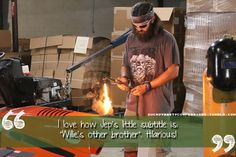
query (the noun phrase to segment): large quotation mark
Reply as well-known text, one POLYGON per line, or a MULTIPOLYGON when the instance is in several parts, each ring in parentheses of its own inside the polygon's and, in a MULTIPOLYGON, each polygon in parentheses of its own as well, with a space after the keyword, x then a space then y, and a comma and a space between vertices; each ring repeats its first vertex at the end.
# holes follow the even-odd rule
POLYGON ((13 112, 11 110, 6 114, 5 114, 2 120, 2 125, 5 130, 9 130, 13 128, 14 126, 18 129, 23 129, 25 127, 25 123, 24 120, 20 119, 20 118, 24 113, 25 115, 24 111, 19 112, 14 119, 13 123, 10 119, 9 121, 8 118, 10 115, 13 115, 13 112))
POLYGON ((2 125, 5 130, 9 130, 13 128, 13 122, 12 121, 7 119, 9 116, 13 114, 14 113, 10 110, 7 114, 5 114, 2 120, 2 125))
POLYGON ((224 138, 224 142, 228 144, 229 144, 227 148, 224 149, 225 152, 227 152, 231 150, 233 147, 234 149, 235 144, 235 140, 234 136, 230 135, 226 135, 224 138))
POLYGON ((212 141, 215 145, 216 143, 216 147, 211 151, 216 152, 222 148, 223 144, 223 140, 221 136, 217 134, 213 136, 212 139, 212 141))
POLYGON ((212 142, 217 145, 216 146, 214 149, 211 150, 214 152, 216 152, 222 148, 223 144, 224 141, 227 145, 228 143, 228 147, 223 150, 226 152, 227 152, 231 150, 235 145, 235 139, 233 135, 228 135, 224 136, 224 140, 221 136, 217 134, 212 137, 212 142))

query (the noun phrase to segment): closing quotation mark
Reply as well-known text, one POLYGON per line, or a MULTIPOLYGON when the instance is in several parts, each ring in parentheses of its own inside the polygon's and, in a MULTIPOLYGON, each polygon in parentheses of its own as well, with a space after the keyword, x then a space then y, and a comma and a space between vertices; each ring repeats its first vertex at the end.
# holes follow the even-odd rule
POLYGON ((9 121, 8 118, 10 115, 13 115, 13 112, 10 110, 9 112, 5 114, 2 120, 2 125, 5 130, 9 130, 13 128, 14 126, 18 129, 23 129, 25 127, 25 123, 24 120, 20 119, 20 118, 24 113, 25 115, 24 111, 19 112, 14 119, 13 123, 10 119, 9 121))
POLYGON ((228 144, 229 144, 227 148, 224 149, 225 152, 227 152, 231 150, 235 145, 235 140, 234 136, 230 135, 226 135, 224 138, 224 142, 228 144))
POLYGON ((221 135, 216 134, 216 136, 215 134, 212 138, 212 142, 217 145, 216 146, 214 149, 211 150, 214 152, 216 152, 222 148, 223 144, 224 141, 227 145, 228 143, 228 147, 223 150, 226 152, 227 152, 231 150, 235 145, 235 139, 233 135, 225 135, 224 138, 224 140, 221 135))

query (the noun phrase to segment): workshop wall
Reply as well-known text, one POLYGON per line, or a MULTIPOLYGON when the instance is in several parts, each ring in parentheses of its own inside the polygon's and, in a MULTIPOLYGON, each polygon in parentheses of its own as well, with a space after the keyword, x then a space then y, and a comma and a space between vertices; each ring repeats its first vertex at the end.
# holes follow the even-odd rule
MULTIPOLYGON (((113 28, 113 7, 118 6, 131 6, 140 0, 129 0, 131 1, 123 0, 84 0, 39 0, 19 0, 18 3, 18 20, 19 38, 29 38, 33 37, 42 36, 64 34, 72 34, 86 36, 102 36, 110 38, 111 33, 113 28)), ((11 16, 9 11, 8 18, 8 23, 4 26, 10 26, 7 28, 11 29, 11 16)), ((158 3, 154 0, 150 0, 155 6, 158 3)), ((10 3, 9 6, 10 9, 10 3)))

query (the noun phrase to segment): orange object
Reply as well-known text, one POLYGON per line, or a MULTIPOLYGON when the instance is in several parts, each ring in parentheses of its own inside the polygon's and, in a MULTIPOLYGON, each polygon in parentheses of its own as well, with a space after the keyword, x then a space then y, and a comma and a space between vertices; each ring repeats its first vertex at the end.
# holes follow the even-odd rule
MULTIPOLYGON (((227 103, 217 103, 215 100, 214 102, 213 93, 213 88, 214 88, 210 82, 210 78, 207 77, 206 70, 205 70, 203 74, 203 109, 203 113, 210 114, 235 114, 236 112, 236 101, 234 101, 227 103)), ((213 152, 212 149, 214 148, 210 147, 205 147, 204 150, 204 157, 218 157, 224 154, 225 154, 224 149, 225 148, 222 148, 216 152, 213 152)), ((218 122, 221 123, 225 123, 223 122, 218 122)), ((221 129, 223 128, 218 128, 221 129)))
MULTIPOLYGON (((25 152, 30 152, 34 154, 34 157, 40 157, 44 156, 57 157, 67 156, 80 157, 90 157, 91 154, 95 154, 97 155, 100 153, 101 149, 100 147, 98 148, 83 147, 77 148, 58 148, 61 149, 55 148, 49 148, 29 147, 23 147, 25 148, 19 147, 15 147, 12 149, 25 152), (69 155, 57 155, 61 153, 59 151, 64 151, 64 153, 68 153, 69 155), (58 153, 57 154, 57 149, 58 151, 58 153)), ((6 107, 0 108, 0 116, 4 116, 5 114, 11 110, 15 114, 16 114, 23 110, 25 112, 24 116, 58 116, 62 117, 67 116, 95 116, 97 115, 86 113, 73 111, 69 110, 65 110, 56 108, 43 107, 37 106, 25 106, 27 107, 15 108, 10 108, 6 107)))
POLYGON ((209 78, 207 77, 206 70, 203 74, 203 113, 209 114, 210 113, 221 113, 223 114, 236 113, 236 101, 234 101, 227 103, 218 103, 214 101, 213 96, 213 88, 214 88, 210 82, 209 78))

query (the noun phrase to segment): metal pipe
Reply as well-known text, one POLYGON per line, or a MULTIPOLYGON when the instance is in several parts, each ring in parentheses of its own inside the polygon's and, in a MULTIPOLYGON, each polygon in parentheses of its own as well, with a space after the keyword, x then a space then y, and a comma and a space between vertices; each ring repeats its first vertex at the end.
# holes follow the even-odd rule
POLYGON ((99 56, 116 47, 122 44, 127 40, 128 36, 131 31, 131 29, 129 29, 129 30, 111 42, 111 44, 107 46, 101 50, 100 50, 96 52, 84 59, 80 62, 67 68, 66 71, 68 73, 70 73, 77 69, 83 65, 89 62, 95 58, 99 56))
POLYGON ((83 65, 89 62, 93 59, 102 54, 112 49, 112 45, 108 45, 108 46, 104 48, 101 50, 100 50, 84 59, 82 61, 77 64, 73 65, 66 69, 67 73, 70 73, 77 69, 83 65))
POLYGON ((18 22, 17 7, 17 0, 11 0, 11 4, 12 20, 12 34, 13 48, 13 52, 18 52, 18 46, 19 48, 18 39, 18 22))
POLYGON ((3 29, 3 0, 0 0, 0 29, 3 29))

